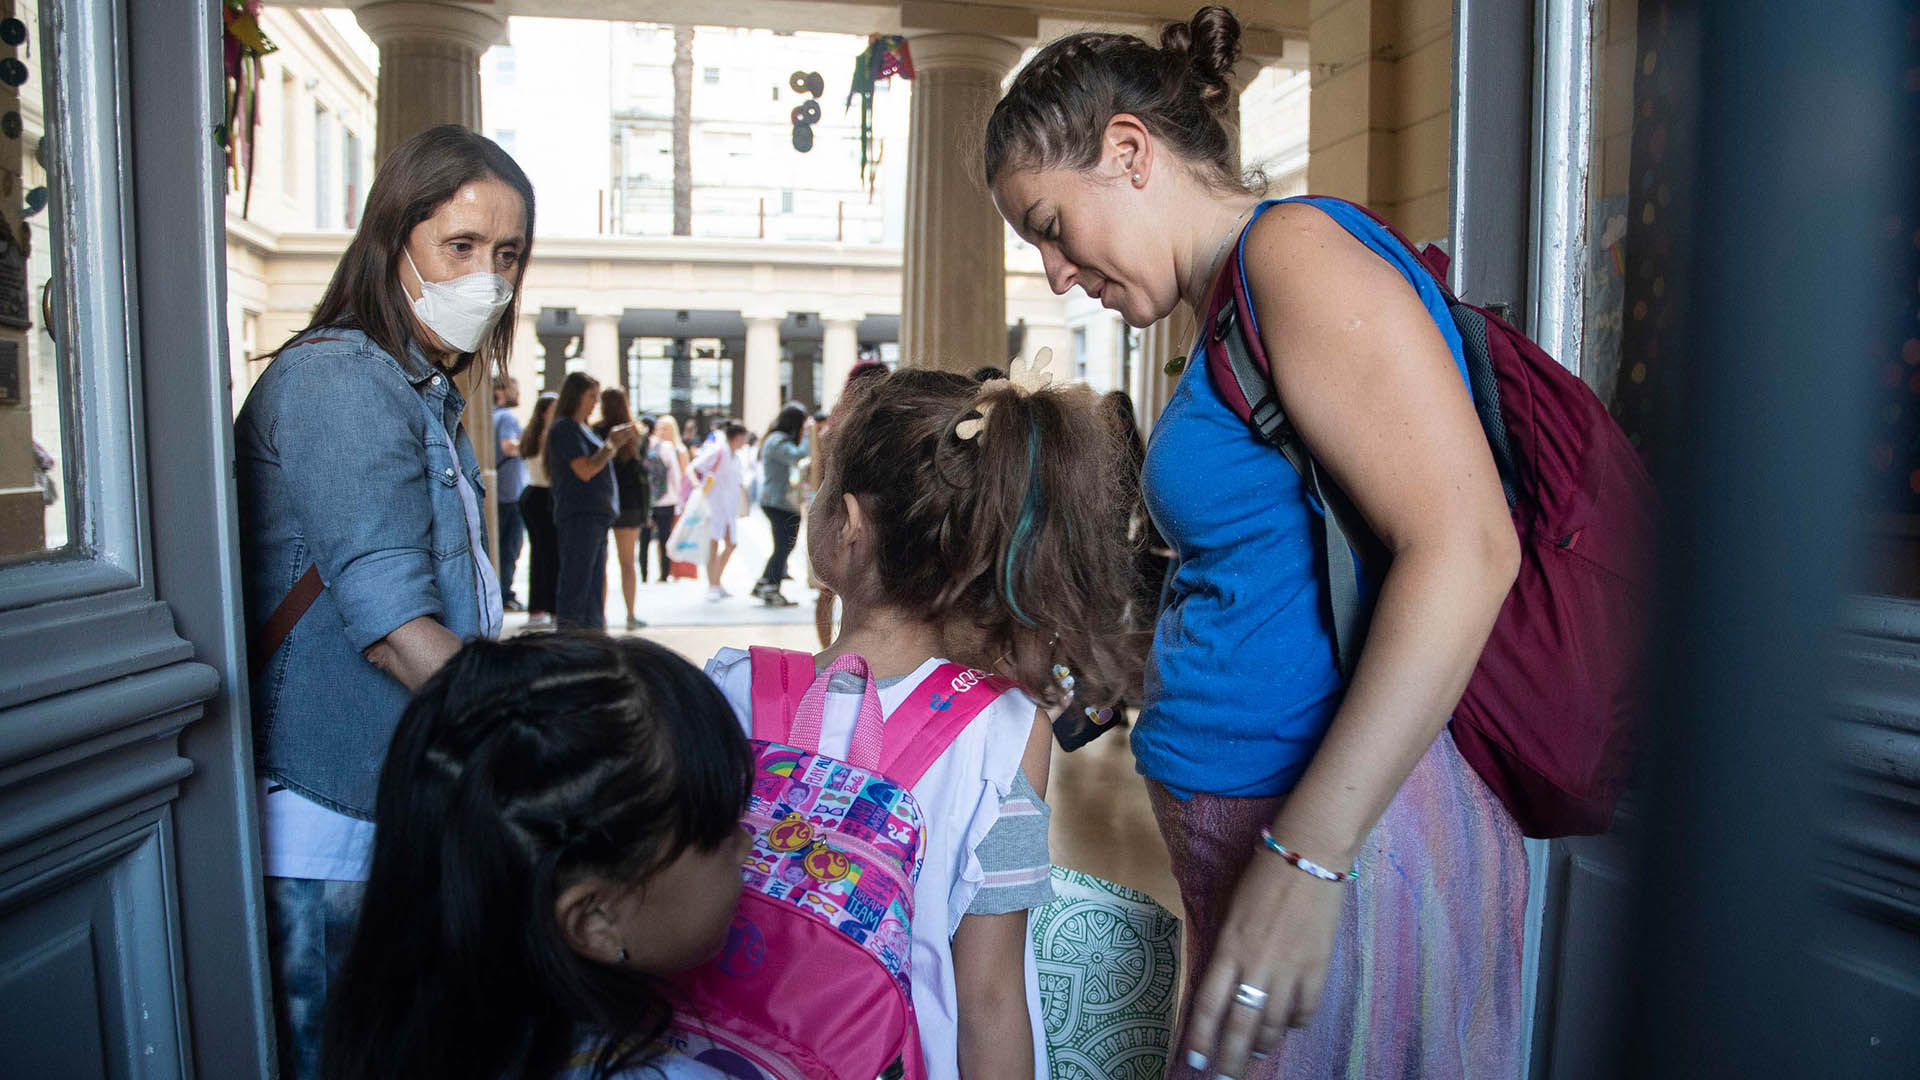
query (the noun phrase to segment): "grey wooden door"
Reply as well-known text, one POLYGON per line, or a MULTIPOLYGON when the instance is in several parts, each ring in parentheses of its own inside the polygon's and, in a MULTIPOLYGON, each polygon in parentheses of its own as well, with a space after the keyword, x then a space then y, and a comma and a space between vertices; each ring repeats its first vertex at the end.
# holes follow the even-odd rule
POLYGON ((271 1057, 239 605, 223 309, 224 164, 212 134, 221 117, 218 0, 10 0, 1 26, 0 161, 0 545, 0 1075, 26 1077, 264 1076, 271 1057), (20 462, 53 461, 24 484, 20 462))

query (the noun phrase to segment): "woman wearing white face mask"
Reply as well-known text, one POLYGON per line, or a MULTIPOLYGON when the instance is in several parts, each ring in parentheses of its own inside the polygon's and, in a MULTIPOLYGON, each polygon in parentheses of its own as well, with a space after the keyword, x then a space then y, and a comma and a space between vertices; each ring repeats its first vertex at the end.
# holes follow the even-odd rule
POLYGON ((427 130, 394 149, 373 181, 362 220, 309 326, 280 349, 250 393, 236 423, 236 457, 260 801, 282 1076, 316 1076, 320 1021, 328 982, 348 938, 371 845, 375 785, 387 744, 411 693, 468 639, 499 634, 502 596, 487 553, 479 466, 461 421, 465 397, 507 367, 519 284, 533 236, 534 194, 525 174, 497 144, 451 124, 427 130))

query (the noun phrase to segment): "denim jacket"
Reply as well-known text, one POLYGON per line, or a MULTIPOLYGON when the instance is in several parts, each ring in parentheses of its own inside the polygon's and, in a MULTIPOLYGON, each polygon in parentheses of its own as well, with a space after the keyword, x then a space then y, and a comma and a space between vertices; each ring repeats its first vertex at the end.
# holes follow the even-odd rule
POLYGON ((330 809, 371 821, 379 770, 410 692, 364 658, 363 651, 412 619, 428 615, 465 640, 479 634, 482 622, 459 474, 481 491, 478 462, 460 422, 465 399, 414 345, 404 357, 392 357, 357 330, 319 330, 277 357, 253 387, 236 422, 236 460, 247 629, 251 640, 310 564, 316 565, 326 587, 252 683, 256 756, 263 774, 330 809))

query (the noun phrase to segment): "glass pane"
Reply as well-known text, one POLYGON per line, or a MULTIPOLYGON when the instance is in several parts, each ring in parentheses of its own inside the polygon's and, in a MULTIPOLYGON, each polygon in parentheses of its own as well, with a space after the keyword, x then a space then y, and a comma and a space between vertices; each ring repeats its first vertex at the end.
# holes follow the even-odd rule
MULTIPOLYGON (((1627 317, 1627 273, 1653 271, 1651 260, 1630 261, 1627 248, 1632 182, 1632 161, 1637 33, 1637 0, 1598 0, 1593 15, 1592 103, 1593 107, 1587 234, 1588 246, 1584 345, 1579 370, 1610 405, 1618 383, 1640 384, 1646 377, 1645 366, 1622 373, 1622 335, 1627 317)), ((1657 223, 1658 206, 1646 211, 1649 225, 1657 223)))
MULTIPOLYGON (((1607 401, 1659 481, 1667 448, 1659 444, 1654 420, 1660 402, 1675 391, 1683 356, 1685 298, 1676 295, 1686 237, 1694 132, 1689 88, 1697 81, 1698 40, 1682 20, 1667 18, 1672 4, 1641 0, 1597 0, 1593 26, 1593 114, 1583 372, 1607 401)), ((1862 556, 1854 570, 1854 587, 1861 592, 1920 599, 1920 193, 1918 188, 1885 226, 1882 242, 1904 261, 1894 284, 1906 302, 1874 335, 1871 355, 1845 359, 1870 365, 1875 380, 1863 458, 1862 512, 1856 521, 1862 556)), ((1909 59, 1899 84, 1884 89, 1909 112, 1905 129, 1914 140, 1908 161, 1920 153, 1920 34, 1905 36, 1909 59)), ((1920 0, 1905 0, 1909 11, 1920 12, 1920 0)))
POLYGON ((0 5, 0 140, 0 560, 10 562, 49 557, 74 547, 82 528, 78 499, 72 370, 56 341, 55 313, 65 309, 66 284, 63 261, 57 258, 63 228, 61 199, 48 197, 59 188, 57 143, 46 105, 52 97, 51 51, 45 48, 37 2, 18 0, 0 5))

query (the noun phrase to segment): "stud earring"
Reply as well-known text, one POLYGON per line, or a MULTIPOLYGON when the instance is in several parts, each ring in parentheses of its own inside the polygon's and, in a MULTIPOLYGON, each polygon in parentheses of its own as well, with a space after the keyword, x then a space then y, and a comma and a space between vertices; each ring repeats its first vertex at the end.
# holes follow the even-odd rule
POLYGON ((1132 176, 1132 180, 1135 186, 1140 186, 1143 182, 1142 175, 1136 172, 1132 176))
POLYGON ((623 965, 627 963, 629 959, 629 952, 625 946, 621 945, 618 949, 617 957, 619 963, 623 965))

